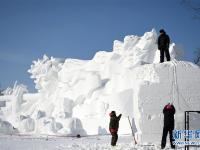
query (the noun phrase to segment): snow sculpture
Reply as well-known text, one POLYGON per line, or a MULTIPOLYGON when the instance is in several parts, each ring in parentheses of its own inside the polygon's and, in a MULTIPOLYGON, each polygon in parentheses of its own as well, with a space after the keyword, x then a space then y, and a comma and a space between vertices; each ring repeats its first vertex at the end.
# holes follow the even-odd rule
POLYGON ((44 55, 41 60, 34 61, 32 66, 28 71, 34 80, 38 93, 29 93, 21 87, 17 90, 8 89, 5 95, 0 97, 0 100, 7 100, 6 107, 1 108, 3 118, 15 127, 21 133, 30 133, 62 135, 85 135, 104 134, 108 133, 109 112, 112 110, 123 114, 120 124, 119 133, 126 134, 131 132, 127 118, 128 116, 133 119, 134 129, 138 141, 143 142, 151 142, 160 141, 160 137, 162 132, 162 110, 165 104, 169 102, 173 102, 177 110, 176 117, 176 129, 183 129, 183 111, 192 109, 195 110, 200 108, 199 98, 200 84, 200 71, 199 67, 189 62, 183 61, 178 61, 182 53, 179 47, 173 43, 170 44, 170 52, 172 61, 159 64, 159 53, 156 42, 157 38, 157 34, 154 28, 151 32, 147 32, 141 37, 131 35, 124 38, 124 41, 114 41, 113 50, 112 52, 101 51, 96 53, 92 60, 88 60, 66 59, 65 61, 44 55))

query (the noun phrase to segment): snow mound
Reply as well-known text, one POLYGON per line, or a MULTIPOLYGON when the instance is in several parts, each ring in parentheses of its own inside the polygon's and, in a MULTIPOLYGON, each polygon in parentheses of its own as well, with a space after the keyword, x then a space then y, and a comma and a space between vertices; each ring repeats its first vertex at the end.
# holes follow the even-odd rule
POLYGON ((157 34, 154 28, 151 32, 147 32, 141 37, 131 35, 125 37, 123 42, 119 41, 114 41, 113 50, 112 52, 101 51, 96 53, 92 60, 88 60, 66 59, 64 62, 58 59, 44 55, 43 58, 33 62, 28 72, 32 74, 31 76, 34 80, 38 93, 28 93, 24 85, 15 85, 14 89, 8 89, 5 95, 0 97, 0 101, 6 101, 6 107, 1 107, 2 118, 9 122, 13 126, 21 133, 37 134, 70 135, 74 136, 78 134, 85 135, 105 134, 109 133, 108 129, 109 117, 108 115, 111 110, 115 110, 118 114, 122 113, 123 116, 120 122, 119 134, 127 134, 131 133, 127 117, 131 118, 138 141, 145 142, 153 142, 160 138, 162 125, 162 109, 166 103, 173 102, 177 110, 176 119, 176 126, 179 130, 183 128, 183 112, 186 110, 194 110, 200 108, 199 97, 200 99, 199 89, 200 78, 196 78, 200 75, 199 67, 189 62, 181 61, 176 60, 181 57, 181 50, 174 43, 170 44, 170 53, 172 58, 171 62, 159 64, 159 52, 156 44, 157 34))
POLYGON ((3 121, 1 118, 0 120, 0 134, 10 134, 17 133, 17 130, 7 121, 3 121))

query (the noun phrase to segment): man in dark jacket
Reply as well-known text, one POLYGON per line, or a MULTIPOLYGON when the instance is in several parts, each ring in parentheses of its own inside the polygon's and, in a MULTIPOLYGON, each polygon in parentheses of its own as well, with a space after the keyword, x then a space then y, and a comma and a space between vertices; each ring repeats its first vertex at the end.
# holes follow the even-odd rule
POLYGON ((173 142, 174 140, 172 134, 173 129, 174 131, 174 119, 175 109, 173 105, 169 103, 164 107, 163 111, 164 117, 164 123, 163 132, 161 145, 161 149, 164 149, 166 144, 166 138, 169 131, 170 140, 171 148, 173 148, 174 150, 175 146, 174 144, 173 146, 173 142))
POLYGON ((167 61, 170 61, 171 57, 170 59, 169 49, 170 39, 169 37, 163 29, 162 29, 158 32, 160 32, 160 34, 158 38, 158 48, 160 51, 160 63, 164 62, 164 54, 166 55, 167 61))
POLYGON ((118 134, 117 134, 119 126, 119 121, 122 115, 121 114, 118 116, 117 117, 115 111, 113 111, 110 113, 110 117, 109 130, 112 136, 111 143, 112 146, 116 146, 116 145, 118 138, 118 134))

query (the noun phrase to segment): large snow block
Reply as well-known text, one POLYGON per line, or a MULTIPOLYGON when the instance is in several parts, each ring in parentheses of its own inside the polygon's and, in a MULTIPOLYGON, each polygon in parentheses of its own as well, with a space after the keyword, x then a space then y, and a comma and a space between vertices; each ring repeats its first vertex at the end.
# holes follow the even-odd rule
MULTIPOLYGON (((163 124, 163 116, 162 111, 164 106, 168 103, 173 103, 176 109, 175 120, 175 129, 184 129, 184 111, 195 110, 200 110, 200 91, 200 78, 196 78, 200 75, 200 71, 199 67, 191 63, 180 61, 174 61, 161 64, 157 64, 154 68, 156 73, 159 78, 159 82, 155 83, 145 84, 141 84, 138 94, 138 105, 140 116, 141 116, 139 126, 141 131, 142 137, 142 142, 153 142, 160 141, 161 139, 163 124)), ((149 67, 153 67, 150 64, 149 67)), ((195 120, 199 122, 200 120, 195 120)))
POLYGON ((125 90, 121 92, 116 93, 115 92, 111 98, 110 103, 109 101, 110 109, 113 110, 114 110, 119 113, 124 114, 122 115, 126 117, 131 116, 132 118, 133 114, 133 90, 131 89, 127 89, 129 90, 125 90))

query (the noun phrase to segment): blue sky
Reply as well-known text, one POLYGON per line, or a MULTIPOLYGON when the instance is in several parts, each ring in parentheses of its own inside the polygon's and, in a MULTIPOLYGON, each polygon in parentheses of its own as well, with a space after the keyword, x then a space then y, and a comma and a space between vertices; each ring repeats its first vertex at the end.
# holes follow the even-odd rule
POLYGON ((45 53, 49 56, 64 58, 91 59, 97 51, 102 50, 112 51, 113 40, 123 40, 124 36, 132 34, 142 36, 144 32, 149 31, 154 27, 157 31, 161 28, 164 28, 175 43, 182 44, 185 50, 185 60, 193 61, 193 53, 196 48, 200 46, 199 40, 200 30, 200 21, 194 20, 192 11, 185 6, 181 4, 181 0, 96 0, 0 0, 0 66, 1 70, 0 75, 0 80, 1 88, 5 88, 14 84, 15 80, 28 86, 30 91, 34 91, 34 84, 32 79, 30 79, 30 75, 27 71, 32 63, 32 61, 42 57, 45 53))

